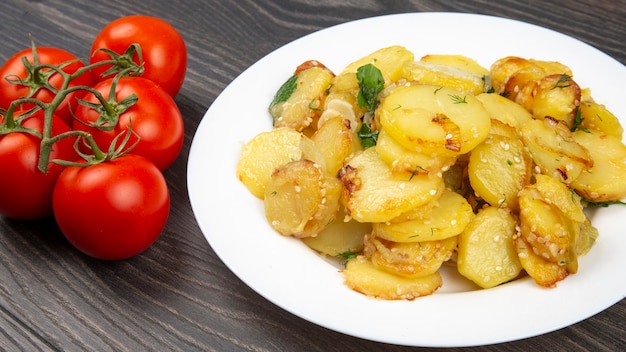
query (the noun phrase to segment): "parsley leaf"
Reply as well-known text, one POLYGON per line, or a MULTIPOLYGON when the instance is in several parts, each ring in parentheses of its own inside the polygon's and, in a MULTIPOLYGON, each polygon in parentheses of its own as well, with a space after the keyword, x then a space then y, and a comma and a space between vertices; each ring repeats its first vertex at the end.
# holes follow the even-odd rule
POLYGON ((366 149, 375 146, 377 142, 379 131, 372 131, 369 125, 365 123, 363 123, 357 134, 361 141, 361 145, 366 149))
POLYGON ((361 107, 366 108, 368 112, 373 113, 379 102, 378 95, 384 88, 384 79, 380 70, 371 64, 367 64, 358 68, 356 73, 358 82, 359 83, 358 104, 361 107))
POLYGON ((296 89, 297 85, 297 75, 293 75, 285 82, 281 86, 276 93, 272 101, 269 106, 269 110, 279 103, 287 101, 296 89))

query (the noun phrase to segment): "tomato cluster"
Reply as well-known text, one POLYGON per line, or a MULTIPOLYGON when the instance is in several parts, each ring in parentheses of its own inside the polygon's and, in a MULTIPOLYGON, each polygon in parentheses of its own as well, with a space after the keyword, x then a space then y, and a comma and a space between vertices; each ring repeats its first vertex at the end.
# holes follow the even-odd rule
POLYGON ((32 220, 52 216, 69 242, 85 254, 99 259, 112 260, 129 258, 147 249, 160 235, 167 221, 170 208, 169 190, 163 172, 176 160, 182 148, 184 134, 183 119, 174 99, 182 85, 186 71, 187 52, 184 40, 175 28, 160 18, 133 14, 110 22, 95 38, 90 49, 89 63, 84 63, 75 55, 61 48, 32 46, 14 54, 0 68, 0 215, 17 219, 32 220))

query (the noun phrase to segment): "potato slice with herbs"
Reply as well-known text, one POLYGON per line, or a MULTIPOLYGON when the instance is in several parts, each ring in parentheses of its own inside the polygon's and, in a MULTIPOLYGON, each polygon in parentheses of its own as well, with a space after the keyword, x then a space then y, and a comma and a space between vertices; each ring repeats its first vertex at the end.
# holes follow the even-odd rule
POLYGON ((452 157, 467 153, 486 138, 489 132, 491 120, 489 114, 480 102, 473 95, 460 92, 452 88, 423 84, 412 84, 396 87, 383 99, 378 111, 377 119, 390 136, 407 149, 418 152, 431 153, 452 157))
POLYGON ((394 174, 385 162, 381 160, 374 148, 369 148, 349 159, 338 175, 343 185, 342 201, 347 210, 348 215, 360 222, 383 222, 388 221, 411 209, 426 203, 438 196, 444 186, 442 177, 420 174, 412 176, 403 175, 399 176, 394 174))
POLYGON ((329 224, 333 221, 339 208, 339 199, 341 191, 341 185, 337 178, 327 174, 318 164, 306 159, 301 159, 278 167, 272 174, 265 190, 264 204, 265 214, 270 225, 277 231, 283 235, 302 238, 316 235, 329 224))
POLYGON ((470 183, 476 194, 493 206, 500 206, 505 205, 514 212, 518 212, 518 193, 524 186, 530 182, 532 171, 532 160, 523 143, 517 138, 512 138, 496 135, 490 135, 486 140, 471 151, 469 160, 468 171, 470 183))
POLYGON ((540 79, 534 93, 531 112, 535 117, 542 118, 549 117, 559 121, 564 121, 569 128, 573 126, 581 99, 581 90, 578 84, 568 74, 551 74, 540 79))
MULTIPOLYGON (((546 75, 553 74, 565 74, 572 77, 572 72, 570 68, 558 62, 523 58, 515 56, 508 56, 499 59, 493 63, 490 68, 490 75, 495 92, 499 94, 503 94, 509 98, 515 100, 511 94, 516 94, 522 91, 529 80, 528 79, 520 80, 521 76, 518 76, 518 79, 511 79, 515 74, 522 71, 526 72, 526 77, 531 81, 535 81, 546 75), (518 81, 515 83, 508 81, 518 81), (508 83, 508 89, 506 86, 508 83), (534 73, 531 75, 527 74, 534 73)), ((528 92, 532 92, 531 88, 528 92)))
POLYGON ((345 277, 345 284, 351 289, 370 297, 388 300, 413 300, 419 297, 430 295, 442 286, 443 282, 441 276, 438 272, 422 277, 414 278, 409 278, 396 275, 390 273, 376 268, 371 261, 363 256, 358 256, 347 263, 346 267, 342 272, 345 277))
POLYGON ((458 238, 455 236, 440 240, 403 243, 384 240, 372 235, 365 237, 364 246, 364 255, 371 260, 375 267, 393 274, 405 277, 412 278, 422 277, 431 275, 438 271, 442 264, 450 259, 457 246, 458 238))
POLYGON ((313 123, 320 115, 323 102, 330 84, 334 75, 331 71, 322 66, 312 66, 296 73, 285 82, 279 89, 269 107, 269 112, 273 119, 274 127, 288 127, 298 131, 302 131, 313 123))
POLYGON ((587 149, 594 163, 592 167, 584 172, 577 178, 571 184, 578 194, 584 198, 594 202, 606 202, 619 201, 626 198, 626 147, 622 141, 614 136, 594 131, 579 131, 574 132, 573 137, 576 142, 587 149))
POLYGON ((423 173, 437 175, 445 171, 456 162, 456 157, 432 153, 418 152, 410 150, 401 145, 388 134, 385 129, 379 130, 378 139, 375 147, 377 152, 380 157, 391 169, 395 173, 411 175, 423 173))
POLYGON ((416 242, 442 240, 448 238, 453 237, 461 233, 474 216, 473 210, 471 206, 464 197, 453 191, 445 189, 439 199, 431 201, 433 205, 426 208, 422 214, 413 213, 411 220, 374 223, 373 231, 377 237, 387 240, 397 242, 416 242))
POLYGON ((618 118, 602 104, 597 103, 592 97, 589 89, 584 89, 582 93, 582 99, 580 107, 580 124, 577 129, 584 130, 599 131, 604 134, 611 135, 621 140, 623 136, 623 128, 618 118))
POLYGON ((540 169, 542 173, 555 177, 567 183, 570 183, 578 178, 581 173, 590 169, 594 164, 594 160, 587 149, 574 139, 569 129, 563 122, 559 122, 550 118, 543 119, 532 119, 526 122, 521 128, 519 132, 522 140, 527 147, 534 161, 540 169))
POLYGON ((483 288, 490 288, 512 280, 518 276, 522 269, 513 241, 513 236, 516 230, 517 221, 507 208, 487 207, 480 210, 472 221, 459 236, 457 263, 457 267, 460 274, 474 282, 483 288))

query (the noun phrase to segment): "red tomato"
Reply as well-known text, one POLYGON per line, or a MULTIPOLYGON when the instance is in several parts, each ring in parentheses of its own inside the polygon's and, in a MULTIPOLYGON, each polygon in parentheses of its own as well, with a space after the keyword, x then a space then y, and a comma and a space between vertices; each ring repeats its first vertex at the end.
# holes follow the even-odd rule
MULTIPOLYGON (((57 94, 47 88, 39 88, 46 79, 53 88, 60 89, 63 83, 63 77, 50 69, 41 70, 43 75, 32 76, 22 62, 22 57, 26 57, 29 63, 34 63, 32 49, 28 48, 18 52, 8 59, 0 69, 0 108, 8 109, 12 101, 29 95, 45 103, 51 102, 57 94), (31 79, 23 84, 15 84, 8 82, 7 79, 31 79)), ((38 47, 36 50, 40 64, 58 65, 70 61, 75 61, 64 67, 63 71, 68 74, 72 74, 86 65, 79 61, 76 56, 69 52, 58 48, 48 47, 38 47)), ((70 112, 70 104, 73 111, 77 105, 76 98, 84 93, 77 91, 69 94, 61 103, 55 112, 57 116, 64 120, 67 124, 71 124, 72 116, 70 112)), ((87 71, 75 79, 68 85, 72 87, 81 85, 92 86, 94 81, 90 73, 87 71)), ((23 109, 30 108, 26 104, 23 109)))
MULTIPOLYGON (((38 169, 41 138, 25 132, 12 132, 0 136, 0 214, 17 219, 37 219, 52 215, 52 192, 58 176, 64 167, 54 163, 49 164, 48 170, 45 174, 38 169)), ((50 159, 76 160, 77 155, 73 148, 74 138, 64 138, 54 144, 51 152, 50 159)), ((43 112, 39 111, 32 116, 25 118, 21 126, 43 132, 43 112)), ((61 120, 54 116, 53 120, 52 137, 71 129, 61 120)), ((4 116, 0 116, 0 123, 4 123, 4 116)))
MULTIPOLYGON (((107 151, 114 138, 128 130, 132 121, 132 130, 140 136, 140 141, 132 150, 133 154, 141 155, 151 160, 160 170, 164 170, 172 164, 180 153, 182 147, 184 135, 184 128, 182 116, 174 100, 162 88, 152 81, 139 77, 124 77, 119 80, 115 90, 117 102, 133 94, 138 97, 138 101, 124 112, 120 114, 118 123, 112 131, 104 131, 84 124, 90 124, 96 121, 100 115, 99 111, 83 105, 79 106, 75 113, 76 119, 73 123, 73 129, 90 132, 101 150, 107 151)), ((113 78, 98 83, 93 87, 108 100, 113 78)), ((94 103, 100 103, 92 93, 87 93, 82 99, 94 103)), ((133 135, 126 146, 132 146, 137 139, 133 135)))
MULTIPOLYGON (((175 28, 165 21, 155 17, 140 15, 133 15, 120 18, 111 22, 102 29, 92 44, 90 62, 94 63, 110 59, 109 54, 97 49, 106 48, 123 55, 130 45, 136 43, 140 45, 144 64, 144 70, 143 77, 158 83, 173 97, 177 95, 183 83, 187 65, 187 54, 185 42, 180 34, 175 28)), ((92 70, 95 79, 99 81, 110 77, 100 77, 111 65, 103 65, 92 70)), ((140 64, 136 53, 133 61, 140 64)))
POLYGON ((165 179, 157 167, 144 157, 128 154, 113 160, 85 167, 75 166, 67 167, 59 177, 53 193, 53 208, 56 221, 61 231, 70 243, 85 254, 99 259, 114 260, 129 258, 142 252, 156 241, 166 224, 170 207, 170 195, 165 179))

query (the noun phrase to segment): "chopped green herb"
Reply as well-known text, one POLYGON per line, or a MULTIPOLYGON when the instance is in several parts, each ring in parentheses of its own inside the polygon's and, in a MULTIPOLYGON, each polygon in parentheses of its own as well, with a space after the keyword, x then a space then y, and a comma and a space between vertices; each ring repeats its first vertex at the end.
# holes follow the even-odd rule
POLYGON ((455 105, 456 104, 465 104, 467 103, 466 98, 466 96, 461 97, 458 95, 449 95, 452 99, 455 105))
MULTIPOLYGON (((373 115, 379 103, 378 95, 384 88, 384 79, 380 70, 371 64, 367 64, 358 68, 356 75, 359 85, 359 90, 357 100, 359 106, 367 109, 366 117, 373 115)), ((372 130, 371 124, 371 120, 365 118, 357 134, 361 140, 361 143, 364 148, 368 148, 376 145, 379 131, 372 130)))
POLYGON ((510 160, 508 160, 506 161, 509 166, 512 166, 513 164, 514 163, 510 160))
POLYGON ((352 251, 347 251, 338 254, 335 256, 342 259, 344 264, 357 257, 358 256, 358 252, 352 251))
POLYGON ((378 135, 380 134, 378 130, 372 131, 369 125, 365 123, 363 123, 357 134, 361 141, 361 145, 366 149, 375 146, 377 142, 378 135))
POLYGON ((297 85, 297 75, 293 75, 279 88, 270 104, 269 109, 272 109, 276 104, 287 101, 296 89, 297 85))
POLYGON ((584 118, 582 118, 581 111, 581 109, 577 109, 576 116, 575 114, 575 119, 570 130, 572 132, 576 131, 577 128, 581 125, 584 120, 584 118))
POLYGON ((589 205, 600 207, 607 207, 611 205, 621 204, 622 205, 626 205, 626 202, 618 201, 612 201, 598 202, 583 198, 581 200, 589 205))
POLYGON ((425 171, 425 169, 419 166, 416 166, 412 172, 410 177, 409 180, 410 182, 416 174, 421 170, 421 171, 425 171))
POLYGON ((556 89, 557 88, 561 89, 562 88, 566 88, 571 86, 571 76, 567 75, 568 74, 563 74, 556 83, 554 87, 550 88, 552 89, 556 89))
POLYGON ((440 88, 435 89, 434 93, 435 95, 444 87, 438 87, 440 88))
POLYGON ((373 113, 378 105, 379 104, 378 95, 384 88, 384 79, 380 70, 372 64, 368 64, 358 68, 356 74, 359 85, 358 102, 359 106, 367 109, 368 112, 373 113))
POLYGON ((318 99, 313 99, 309 102, 308 107, 308 109, 314 111, 322 111, 322 109, 314 107, 313 106, 317 100, 318 99))

